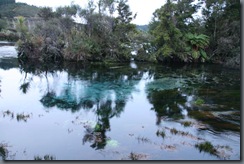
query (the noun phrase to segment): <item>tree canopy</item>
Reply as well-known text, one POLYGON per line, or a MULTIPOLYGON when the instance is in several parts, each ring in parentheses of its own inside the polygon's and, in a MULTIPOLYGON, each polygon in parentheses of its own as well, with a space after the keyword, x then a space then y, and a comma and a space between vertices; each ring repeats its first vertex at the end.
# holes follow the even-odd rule
POLYGON ((138 30, 136 25, 131 22, 135 19, 137 14, 133 14, 127 0, 89 0, 87 6, 83 8, 73 3, 70 6, 58 7, 55 12, 51 7, 44 7, 39 9, 37 15, 43 22, 36 25, 35 29, 28 31, 23 35, 28 36, 26 40, 20 40, 18 50, 21 58, 23 55, 28 58, 34 58, 38 56, 28 54, 27 52, 35 52, 39 54, 39 58, 46 58, 53 59, 57 57, 60 59, 81 61, 117 61, 122 62, 131 60, 155 62, 183 62, 187 63, 208 62, 217 62, 235 65, 240 65, 240 2, 231 0, 205 0, 167 0, 165 4, 156 10, 150 23, 147 30, 138 30), (79 19, 79 23, 75 21, 79 19))

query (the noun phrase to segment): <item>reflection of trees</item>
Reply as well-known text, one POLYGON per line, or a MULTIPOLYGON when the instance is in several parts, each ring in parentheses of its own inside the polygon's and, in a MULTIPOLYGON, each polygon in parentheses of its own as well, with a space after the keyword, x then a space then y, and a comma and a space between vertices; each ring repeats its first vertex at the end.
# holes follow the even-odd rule
POLYGON ((188 67, 184 67, 174 70, 168 67, 167 72, 165 70, 161 71, 158 68, 154 75, 154 81, 147 84, 146 87, 148 100, 152 104, 157 116, 157 124, 160 124, 162 117, 166 117, 175 119, 183 117, 182 110, 183 109, 188 111, 188 116, 208 125, 208 127, 216 131, 230 130, 233 131, 239 131, 240 127, 240 117, 237 117, 238 113, 240 114, 240 79, 238 71, 229 70, 216 66, 204 66, 196 67, 192 66, 188 67), (195 103, 197 99, 203 99, 203 104, 197 104, 195 103))
MULTIPOLYGON (((159 124, 162 117, 167 117, 171 119, 176 119, 183 118, 182 109, 188 110, 188 116, 207 124, 216 131, 223 129, 229 130, 238 125, 230 122, 240 122, 239 118, 235 119, 238 112, 233 114, 233 117, 224 115, 225 120, 221 120, 210 113, 204 111, 213 112, 220 112, 230 110, 234 110, 239 111, 238 105, 240 104, 240 79, 236 71, 222 69, 215 66, 213 68, 206 66, 177 66, 176 68, 164 66, 140 65, 135 69, 124 65, 126 64, 105 66, 103 65, 84 65, 77 63, 63 63, 58 65, 46 65, 30 64, 21 66, 22 73, 27 73, 33 76, 45 77, 47 80, 47 89, 41 100, 42 104, 46 107, 56 107, 62 110, 67 110, 74 112, 84 109, 92 111, 96 114, 97 118, 95 127, 86 127, 86 133, 83 139, 84 143, 92 143, 92 147, 99 149, 103 148, 106 144, 107 138, 106 133, 110 128, 110 119, 114 117, 119 117, 122 112, 127 101, 131 97, 131 93, 135 90, 135 86, 147 71, 150 77, 153 76, 154 80, 146 84, 147 98, 152 105, 157 117, 157 124, 159 124), (67 72, 67 85, 62 81, 58 84, 62 91, 58 92, 53 88, 49 86, 48 75, 55 75, 56 71, 67 72), (201 106, 194 105, 194 101, 199 98, 203 99, 205 104, 201 106), (189 105, 188 99, 191 95, 192 99, 189 105), (212 117, 206 119, 207 114, 212 117), (219 107, 223 105, 226 107, 219 107)), ((27 80, 22 84, 21 88, 23 92, 27 92, 32 82, 27 80)))
POLYGON ((1 69, 6 70, 13 68, 17 68, 18 66, 18 60, 15 58, 0 58, 0 64, 1 62, 0 67, 1 69))
POLYGON ((162 117, 164 116, 170 118, 179 119, 177 118, 182 118, 181 107, 180 109, 179 105, 184 105, 186 102, 186 97, 183 97, 180 92, 176 89, 172 89, 174 90, 169 90, 153 91, 148 94, 148 96, 149 102, 153 104, 153 109, 155 110, 157 117, 157 125, 160 124, 161 118, 162 117))
MULTIPOLYGON (((24 78, 22 83, 19 88, 25 95, 28 91, 32 82, 34 76, 36 76, 41 77, 39 78, 45 77, 47 81, 47 85, 48 84, 48 80, 47 75, 50 74, 54 75, 57 71, 61 71, 62 69, 62 63, 58 64, 57 62, 56 64, 54 63, 42 64, 42 65, 37 61, 28 61, 22 62, 24 61, 19 60, 20 67, 20 71, 23 75, 24 73, 24 78), (29 74, 30 78, 27 78, 29 74)), ((49 90, 49 88, 46 89, 49 90)))
POLYGON ((115 116, 118 117, 123 110, 125 105, 125 102, 119 101, 117 101, 116 100, 114 108, 111 100, 108 101, 100 105, 96 111, 97 118, 97 122, 94 128, 87 126, 86 127, 86 133, 83 138, 83 144, 87 142, 91 142, 92 143, 91 146, 92 147, 96 149, 103 149, 106 145, 107 140, 109 139, 106 135, 106 131, 110 131, 110 122, 109 120, 115 116))
MULTIPOLYGON (((44 77, 46 78, 47 86, 46 92, 40 100, 43 105, 48 108, 51 107, 56 107, 61 110, 68 110, 72 112, 78 111, 82 109, 93 111, 97 117, 95 127, 89 125, 85 126, 86 130, 83 139, 84 144, 88 142, 92 143, 91 146, 96 149, 103 149, 110 138, 106 136, 106 132, 110 130, 110 119, 114 117, 119 117, 124 108, 126 103, 131 97, 131 92, 136 91, 135 86, 143 76, 144 72, 147 72, 147 67, 143 66, 136 69, 125 66, 125 64, 119 65, 111 65, 107 66, 96 64, 98 65, 85 65, 78 63, 64 63, 59 67, 48 65, 44 66, 36 64, 22 65, 21 70, 34 76, 44 77), (66 81, 59 81, 58 87, 59 91, 51 87, 50 82, 47 77, 50 73, 52 75, 59 70, 67 73, 61 78, 66 81)), ((27 86, 26 81, 21 85, 21 89, 27 86)), ((31 85, 30 80, 28 85, 31 85)))
POLYGON ((96 123, 96 127, 91 127, 87 126, 85 134, 83 138, 83 143, 89 142, 93 143, 90 146, 96 149, 103 149, 106 145, 108 138, 106 135, 106 131, 110 130, 110 119, 114 117, 119 117, 121 112, 123 111, 127 100, 129 99, 132 92, 135 91, 135 86, 139 81, 143 73, 135 71, 121 69, 108 71, 110 70, 102 68, 100 69, 91 68, 79 70, 79 68, 76 73, 72 71, 72 75, 68 74, 68 84, 62 86, 62 90, 60 94, 54 92, 48 92, 41 100, 44 106, 49 107, 57 106, 60 109, 66 110, 70 110, 73 112, 77 111, 81 109, 86 109, 94 111, 97 117, 96 123))

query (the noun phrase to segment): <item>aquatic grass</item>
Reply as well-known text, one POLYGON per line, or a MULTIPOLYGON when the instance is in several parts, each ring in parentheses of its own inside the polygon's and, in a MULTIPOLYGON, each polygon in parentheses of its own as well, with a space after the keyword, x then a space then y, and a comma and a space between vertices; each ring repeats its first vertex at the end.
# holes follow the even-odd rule
POLYGON ((3 116, 4 118, 7 114, 7 116, 11 116, 11 118, 14 118, 14 113, 9 110, 3 112, 3 116))
POLYGON ((183 122, 181 123, 184 127, 188 127, 192 125, 192 122, 188 121, 183 122))
POLYGON ((210 141, 205 141, 205 142, 198 144, 195 145, 195 147, 199 149, 200 152, 204 151, 205 152, 215 155, 216 155, 217 151, 212 144, 213 143, 208 142, 210 141))
POLYGON ((0 158, 1 156, 2 160, 6 160, 6 159, 8 155, 8 151, 6 147, 8 146, 5 144, 0 144, 0 158))
POLYGON ((172 129, 170 129, 170 131, 171 133, 176 135, 179 131, 174 128, 172 129))
POLYGON ((172 145, 161 145, 160 147, 161 149, 173 151, 176 150, 176 146, 172 145))
POLYGON ((39 156, 35 156, 34 159, 35 160, 56 160, 56 157, 49 155, 45 155, 43 158, 39 156))
POLYGON ((151 140, 149 138, 143 137, 139 137, 135 138, 140 142, 140 141, 146 143, 151 143, 151 140))
POLYGON ((144 154, 139 154, 131 152, 129 156, 127 157, 131 160, 140 160, 145 159, 149 156, 148 155, 144 154))
POLYGON ((189 111, 188 115, 192 118, 196 119, 206 125, 206 127, 211 128, 212 128, 217 131, 229 130, 239 132, 240 130, 240 126, 238 124, 240 123, 233 122, 227 119, 226 120, 218 116, 214 115, 212 111, 200 111, 192 110, 194 111, 189 111))
POLYGON ((201 138, 193 135, 188 132, 180 131, 174 128, 171 129, 167 127, 164 127, 169 130, 170 130, 170 132, 171 134, 184 136, 195 140, 204 140, 201 138))
MULTIPOLYGON (((25 121, 26 122, 29 117, 30 119, 31 115, 32 114, 27 114, 21 113, 23 114, 16 114, 16 117, 17 121, 25 121)), ((14 112, 12 112, 9 110, 3 112, 3 117, 8 116, 9 116, 13 119, 15 116, 14 112)))
POLYGON ((27 115, 21 114, 17 114, 16 118, 18 122, 19 121, 23 121, 22 120, 26 122, 29 117, 30 119, 30 115, 28 113, 27 115))
POLYGON ((159 129, 156 133, 157 136, 162 136, 160 137, 165 138, 166 135, 164 131, 159 131, 159 129))

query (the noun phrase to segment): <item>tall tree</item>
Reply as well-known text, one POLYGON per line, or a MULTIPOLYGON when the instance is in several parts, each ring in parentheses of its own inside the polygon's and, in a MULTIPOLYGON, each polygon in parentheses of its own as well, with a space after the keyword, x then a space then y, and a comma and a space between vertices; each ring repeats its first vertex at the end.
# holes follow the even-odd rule
POLYGON ((46 21, 54 17, 54 13, 51 7, 44 7, 40 9, 38 13, 38 16, 42 18, 46 21))
POLYGON ((214 59, 221 60, 225 62, 227 58, 228 59, 240 55, 240 11, 241 7, 240 5, 240 1, 234 0, 206 0, 205 4, 205 8, 203 10, 203 15, 205 19, 205 22, 206 34, 210 36, 210 41, 209 54, 210 52, 212 58, 214 59))
MULTIPOLYGON (((153 42, 153 46, 155 47, 155 53, 159 61, 171 60, 177 61, 190 62, 194 61, 195 63, 201 57, 206 56, 205 51, 205 47, 201 47, 200 49, 196 49, 192 48, 197 45, 190 44, 190 43, 202 41, 208 42, 207 36, 202 37, 201 33, 192 34, 198 31, 193 26, 198 23, 192 15, 196 13, 199 6, 198 4, 193 4, 194 0, 179 0, 177 1, 167 0, 167 3, 159 9, 155 11, 153 20, 150 24, 150 32, 155 38, 153 42), (188 37, 193 36, 195 37, 188 37)), ((205 59, 200 61, 205 61, 208 57, 204 58, 205 59)))

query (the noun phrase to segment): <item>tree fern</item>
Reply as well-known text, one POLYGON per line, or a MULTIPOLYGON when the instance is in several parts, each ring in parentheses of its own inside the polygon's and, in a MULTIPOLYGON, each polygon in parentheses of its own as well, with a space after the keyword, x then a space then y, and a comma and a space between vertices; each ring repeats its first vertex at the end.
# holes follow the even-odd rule
POLYGON ((208 59, 208 57, 204 49, 209 45, 209 37, 207 35, 201 34, 199 35, 195 34, 189 33, 185 35, 186 40, 189 45, 191 48, 192 54, 192 58, 196 60, 197 59, 201 58, 201 61, 204 62, 208 59))

